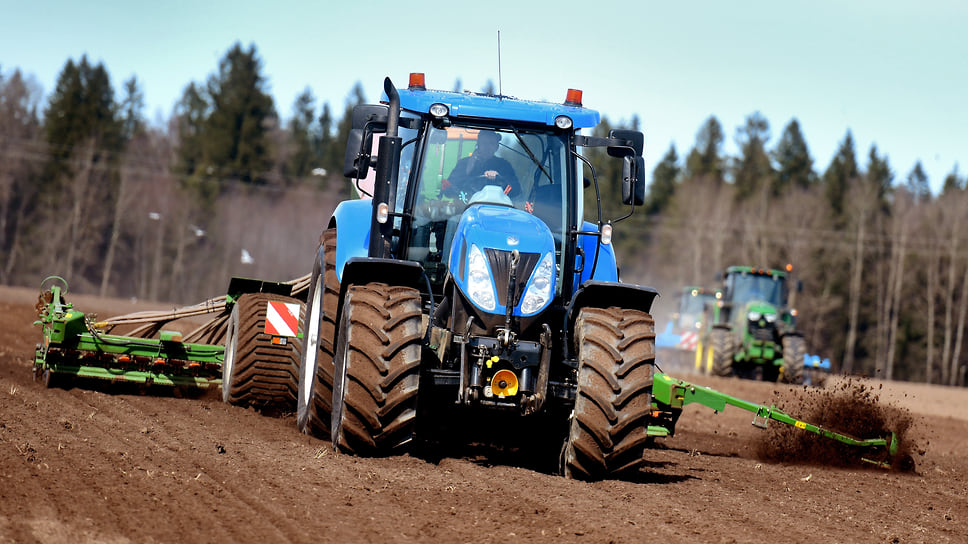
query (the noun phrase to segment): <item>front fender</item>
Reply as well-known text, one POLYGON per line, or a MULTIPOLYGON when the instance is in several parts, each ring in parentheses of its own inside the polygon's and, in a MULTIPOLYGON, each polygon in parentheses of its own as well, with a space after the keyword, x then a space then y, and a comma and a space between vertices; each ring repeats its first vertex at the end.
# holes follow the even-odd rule
POLYGON ((363 200, 350 200, 341 202, 336 208, 330 223, 330 227, 337 226, 336 267, 337 276, 342 283, 345 263, 353 257, 368 257, 368 250, 372 209, 372 200, 367 199, 363 200))
POLYGON ((652 287, 603 281, 589 280, 580 287, 572 298, 568 306, 566 314, 566 323, 570 338, 574 338, 574 324, 581 309, 586 307, 607 308, 614 306, 642 311, 647 313, 651 313, 651 307, 659 292, 652 287))

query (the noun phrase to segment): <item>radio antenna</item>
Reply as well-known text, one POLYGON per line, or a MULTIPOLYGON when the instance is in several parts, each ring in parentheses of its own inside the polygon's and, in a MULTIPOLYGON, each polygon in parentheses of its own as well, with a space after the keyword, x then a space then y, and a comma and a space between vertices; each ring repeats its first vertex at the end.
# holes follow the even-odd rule
POLYGON ((499 89, 498 96, 503 97, 502 79, 501 70, 501 50, 500 29, 497 32, 497 41, 498 63, 498 67, 499 89))

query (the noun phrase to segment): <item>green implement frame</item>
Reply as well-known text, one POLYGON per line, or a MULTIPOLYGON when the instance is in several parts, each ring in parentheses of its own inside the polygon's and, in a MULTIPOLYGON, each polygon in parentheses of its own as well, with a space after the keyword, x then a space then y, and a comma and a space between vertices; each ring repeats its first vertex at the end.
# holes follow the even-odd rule
POLYGON ((712 389, 672 377, 662 373, 655 373, 653 380, 653 396, 656 403, 654 413, 657 420, 662 421, 664 425, 654 425, 649 427, 649 436, 671 436, 674 432, 675 423, 683 407, 689 404, 697 403, 717 411, 722 411, 729 405, 754 413, 752 425, 765 429, 769 420, 773 420, 852 446, 864 449, 868 452, 886 452, 889 460, 879 460, 869 457, 860 457, 863 461, 886 468, 891 468, 891 461, 898 452, 898 441, 894 432, 875 438, 863 439, 829 430, 793 417, 772 406, 766 406, 743 400, 712 389))
POLYGON ((42 293, 39 318, 34 324, 43 327, 43 342, 36 347, 33 370, 35 379, 43 378, 45 384, 49 386, 60 377, 74 377, 133 382, 146 385, 183 386, 202 389, 221 384, 224 346, 183 342, 180 332, 160 331, 158 339, 140 338, 105 334, 90 316, 75 310, 64 299, 67 284, 60 278, 53 277, 64 285, 53 285, 49 291, 42 293))

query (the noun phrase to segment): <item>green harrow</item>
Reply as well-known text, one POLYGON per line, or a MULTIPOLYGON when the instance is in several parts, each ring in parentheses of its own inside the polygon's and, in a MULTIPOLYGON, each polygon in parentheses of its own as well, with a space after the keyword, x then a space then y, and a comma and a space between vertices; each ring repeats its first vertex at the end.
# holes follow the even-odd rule
POLYGON ((772 406, 761 405, 734 397, 707 387, 698 385, 657 372, 653 378, 653 394, 655 403, 653 407, 653 420, 658 424, 650 425, 648 435, 657 437, 673 435, 676 422, 684 406, 695 403, 711 408, 718 412, 722 411, 729 405, 754 413, 752 425, 766 430, 768 421, 772 420, 795 427, 804 431, 828 438, 849 446, 860 448, 863 453, 860 457, 862 461, 884 468, 892 468, 899 450, 899 439, 893 431, 885 431, 883 435, 872 438, 859 438, 843 433, 839 433, 795 418, 772 406))
MULTIPOLYGON (((57 275, 44 279, 37 308, 39 318, 34 324, 43 327, 43 340, 36 348, 33 369, 35 380, 42 380, 48 388, 59 382, 65 383, 75 378, 84 378, 191 389, 205 389, 223 384, 226 355, 225 343, 228 329, 239 324, 232 320, 232 311, 244 297, 267 299, 290 300, 289 295, 304 292, 307 278, 298 278, 289 282, 272 282, 242 278, 232 278, 226 295, 207 300, 195 305, 169 311, 153 311, 130 314, 97 321, 95 316, 76 310, 65 299, 68 289, 66 281, 57 275), (214 316, 187 334, 162 328, 177 320, 214 316), (132 329, 125 335, 110 334, 118 326, 132 329)), ((285 352, 285 340, 262 334, 258 346, 282 344, 285 352)), ((256 377, 253 388, 260 383, 256 377)))
POLYGON ((39 320, 34 323, 43 327, 43 341, 36 348, 33 370, 35 379, 42 379, 48 387, 65 377, 91 378, 121 382, 133 382, 146 385, 181 386, 204 389, 221 383, 224 346, 185 342, 180 332, 160 330, 157 339, 115 335, 104 332, 111 324, 107 322, 96 323, 92 316, 76 310, 65 299, 67 288, 66 281, 59 277, 51 277, 44 281, 55 280, 50 290, 42 293, 38 304, 39 320))

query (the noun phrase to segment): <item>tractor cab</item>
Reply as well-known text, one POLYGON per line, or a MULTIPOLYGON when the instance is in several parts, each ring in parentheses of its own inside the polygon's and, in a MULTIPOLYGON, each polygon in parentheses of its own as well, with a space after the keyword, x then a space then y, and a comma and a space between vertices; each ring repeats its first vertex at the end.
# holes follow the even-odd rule
POLYGON ((644 201, 644 137, 640 131, 612 130, 606 138, 581 135, 598 124, 600 114, 581 105, 581 91, 569 90, 563 103, 536 102, 469 92, 459 93, 426 89, 423 74, 412 74, 407 89, 387 88, 387 104, 356 106, 343 173, 355 180, 362 195, 375 201, 367 244, 337 257, 337 273, 342 275, 343 263, 353 257, 379 258, 398 263, 416 263, 420 281, 415 283, 429 301, 462 302, 483 334, 494 334, 496 327, 520 332, 538 321, 533 318, 549 309, 561 313, 583 283, 591 280, 617 282, 614 251, 610 245, 611 221, 599 220, 598 224, 583 221, 584 190, 595 182, 584 178, 583 148, 606 147, 609 155, 624 160, 623 201, 631 207, 644 201))
POLYGON ((568 143, 563 134, 547 130, 452 125, 438 128, 430 125, 413 166, 415 170, 408 181, 405 205, 411 212, 404 246, 400 252, 401 257, 421 263, 433 286, 440 287, 445 279, 455 233, 462 217, 471 206, 488 206, 489 212, 473 212, 476 220, 501 221, 496 230, 504 231, 512 228, 503 241, 505 245, 518 247, 525 252, 542 245, 540 238, 550 237, 552 244, 548 249, 549 264, 556 271, 563 269, 563 245, 566 235, 569 208, 580 216, 582 199, 569 190, 568 143), (530 236, 539 238, 528 244, 530 236))

